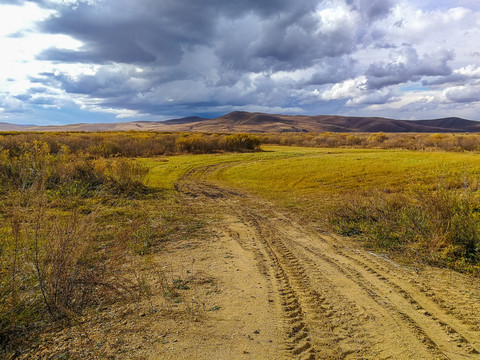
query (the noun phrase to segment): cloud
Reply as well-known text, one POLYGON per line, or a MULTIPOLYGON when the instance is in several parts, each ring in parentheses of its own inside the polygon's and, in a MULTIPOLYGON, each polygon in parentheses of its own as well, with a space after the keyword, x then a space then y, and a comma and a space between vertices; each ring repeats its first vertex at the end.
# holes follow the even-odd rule
POLYGON ((451 75, 445 76, 440 76, 426 79, 422 80, 422 84, 426 86, 433 85, 456 84, 468 84, 471 80, 480 79, 480 66, 471 64, 464 67, 454 70, 451 75))
POLYGON ((190 3, 141 1, 132 8, 128 1, 123 12, 105 16, 113 2, 106 0, 95 5, 83 2, 75 2, 75 7, 56 5, 57 15, 40 25, 45 32, 68 34, 84 43, 76 50, 50 48, 40 54, 37 59, 59 63, 93 63, 99 65, 93 73, 72 75, 64 71, 57 71, 30 79, 46 86, 58 87, 74 97, 87 96, 95 99, 95 106, 116 107, 159 114, 171 109, 183 106, 207 107, 258 103, 262 107, 287 108, 291 105, 291 88, 334 83, 354 75, 354 60, 347 56, 356 48, 357 28, 360 18, 356 12, 352 13, 343 5, 332 9, 318 8, 318 1, 301 1, 293 3, 288 1, 236 2, 231 6, 214 2, 195 11, 198 6, 190 3), (309 69, 309 78, 293 81, 272 77, 278 71, 294 72, 300 69, 309 69))
POLYGON ((82 74, 76 77, 73 77, 65 73, 49 74, 49 78, 45 81, 48 85, 52 81, 57 81, 60 87, 68 93, 90 95, 93 97, 107 97, 116 96, 127 93, 131 93, 147 89, 150 83, 144 78, 145 76, 139 68, 128 66, 117 65, 115 66, 108 66, 99 68, 94 74, 82 74))
POLYGON ((396 101, 399 99, 391 89, 382 89, 375 91, 366 93, 357 97, 352 98, 348 100, 346 104, 349 106, 366 105, 385 104, 396 101))
POLYGON ((387 15, 393 4, 389 1, 376 1, 371 4, 363 0, 358 0, 348 6, 321 6, 322 0, 301 0, 294 2, 283 0, 226 2, 217 0, 202 2, 191 0, 178 2, 145 0, 134 2, 127 0, 103 0, 94 2, 72 1, 75 6, 57 2, 43 2, 57 13, 39 25, 43 32, 54 34, 66 34, 82 42, 84 46, 74 50, 50 48, 39 54, 39 59, 61 62, 106 64, 111 62, 144 64, 153 63, 158 66, 170 66, 178 64, 183 56, 197 46, 207 46, 213 49, 224 67, 247 71, 291 70, 311 66, 319 59, 350 54, 358 47, 358 39, 366 32, 362 20, 372 21, 387 15))
POLYGON ((75 7, 58 4, 54 7, 58 14, 41 24, 43 32, 67 34, 85 43, 81 51, 60 51, 50 49, 41 54, 40 58, 61 61, 103 63, 111 62, 140 63, 156 62, 163 65, 172 65, 179 62, 184 53, 196 45, 213 45, 218 37, 216 25, 221 18, 236 19, 252 13, 262 20, 279 15, 293 17, 291 21, 295 22, 295 16, 300 16, 316 5, 314 1, 302 0, 294 3, 285 0, 255 1, 238 1, 228 2, 217 0, 202 2, 192 0, 182 1, 165 1, 141 0, 134 2, 127 0, 105 0, 96 2, 75 2, 75 7))
POLYGON ((480 102, 480 82, 478 82, 474 85, 466 86, 456 86, 448 88, 443 91, 443 95, 447 102, 460 103, 480 102))
POLYGON ((4 94, 0 93, 0 114, 5 113, 20 113, 25 112, 27 108, 22 100, 23 99, 18 99, 7 94, 4 94))
POLYGON ((75 7, 60 5, 55 6, 58 15, 52 17, 40 25, 42 31, 49 33, 67 34, 85 43, 79 51, 61 51, 50 49, 42 53, 40 58, 64 62, 87 62, 100 64, 109 62, 130 63, 146 63, 156 61, 160 64, 167 65, 175 64, 180 60, 184 50, 195 44, 207 43, 214 33, 214 24, 211 20, 215 17, 215 9, 193 1, 176 2, 170 1, 156 1, 146 0, 135 2, 124 0, 106 0, 93 4, 82 2, 77 3, 75 7))
POLYGON ((290 14, 284 14, 275 18, 265 21, 261 29, 261 36, 249 45, 250 58, 263 60, 263 69, 282 70, 289 70, 313 66, 317 60, 322 59, 339 57, 351 53, 356 49, 357 29, 356 25, 358 21, 356 14, 349 12, 343 7, 337 7, 302 14, 294 17, 290 14))
POLYGON ((321 85, 337 83, 346 80, 355 76, 354 67, 355 69, 355 61, 350 57, 338 57, 336 58, 330 58, 324 59, 320 62, 316 64, 315 71, 311 76, 306 82, 307 85, 321 85))
POLYGON ((30 14, 15 27, 6 26, 0 41, 3 51, 3 78, 11 77, 14 81, 0 80, 0 85, 5 91, 3 110, 73 107, 110 116, 138 118, 149 116, 159 118, 221 113, 233 109, 269 109, 276 112, 316 113, 335 112, 391 110, 391 116, 412 104, 412 109, 426 104, 414 90, 432 91, 436 104, 457 111, 453 104, 475 107, 480 73, 479 57, 471 46, 480 34, 480 11, 473 1, 458 0, 455 7, 428 0, 417 2, 410 0, 232 0, 178 1, 166 0, 72 0, 0 1, 0 18, 7 8, 14 14, 30 14))
POLYGON ((362 16, 363 20, 365 20, 370 23, 385 17, 391 12, 395 4, 395 2, 391 0, 347 0, 347 4, 351 6, 352 10, 358 11, 362 16))
POLYGON ((394 85, 411 81, 419 81, 422 77, 429 76, 446 76, 451 75, 452 70, 447 63, 455 57, 453 51, 441 49, 432 54, 425 54, 421 59, 414 47, 406 46, 399 51, 395 51, 392 55, 393 61, 386 63, 382 61, 374 63, 369 67, 366 73, 367 79, 367 87, 370 89, 379 89, 386 86, 394 85))
POLYGON ((326 101, 330 100, 343 99, 348 99, 364 95, 367 88, 367 79, 365 76, 361 76, 354 79, 350 79, 345 81, 341 83, 336 84, 329 89, 325 90, 320 96, 321 99, 326 101))

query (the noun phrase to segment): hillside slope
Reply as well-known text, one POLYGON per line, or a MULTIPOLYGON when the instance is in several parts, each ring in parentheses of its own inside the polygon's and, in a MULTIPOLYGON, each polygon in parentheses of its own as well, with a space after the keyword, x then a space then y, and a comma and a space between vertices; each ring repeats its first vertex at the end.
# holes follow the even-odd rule
POLYGON ((100 123, 90 124, 84 123, 59 126, 45 126, 17 125, 5 123, 0 123, 0 131, 125 131, 129 130, 179 132, 308 132, 428 132, 480 132, 480 122, 453 117, 429 120, 399 120, 376 117, 354 117, 330 115, 320 115, 314 116, 255 113, 236 111, 214 119, 208 119, 196 116, 164 121, 142 121, 119 123, 100 123))

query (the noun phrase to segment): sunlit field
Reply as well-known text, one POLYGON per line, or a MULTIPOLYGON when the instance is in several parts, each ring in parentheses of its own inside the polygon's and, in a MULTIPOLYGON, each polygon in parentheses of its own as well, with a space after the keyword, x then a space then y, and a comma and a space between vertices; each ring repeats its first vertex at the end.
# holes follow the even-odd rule
POLYGON ((117 134, 111 135, 65 134, 31 135, 17 134, 0 137, 0 220, 0 270, 1 274, 0 337, 5 344, 11 342, 47 316, 55 321, 80 313, 86 308, 109 302, 148 296, 148 283, 135 275, 136 261, 155 252, 162 242, 202 235, 205 227, 200 208, 196 208, 182 197, 176 187, 185 177, 200 182, 209 182, 266 199, 320 233, 331 231, 353 239, 366 248, 412 264, 428 264, 478 274, 480 261, 480 163, 477 151, 436 151, 367 148, 324 148, 266 145, 258 147, 259 139, 251 135, 221 135, 117 134), (152 144, 156 144, 157 152, 152 153, 152 144))
POLYGON ((239 188, 269 199, 291 211, 295 211, 305 219, 320 226, 329 227, 343 235, 355 236, 367 246, 382 251, 404 254, 408 247, 408 258, 471 271, 478 267, 478 244, 479 182, 480 164, 476 152, 427 152, 403 150, 359 149, 326 149, 264 146, 261 152, 246 154, 207 155, 170 157, 162 160, 143 160, 150 168, 148 184, 171 189, 176 180, 194 168, 218 164, 223 165, 211 168, 203 176, 224 186, 239 188))

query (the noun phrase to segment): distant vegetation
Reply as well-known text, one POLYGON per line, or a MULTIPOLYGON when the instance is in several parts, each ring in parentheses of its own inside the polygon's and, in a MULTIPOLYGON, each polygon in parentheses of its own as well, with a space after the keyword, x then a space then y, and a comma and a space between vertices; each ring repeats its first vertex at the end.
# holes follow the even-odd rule
POLYGON ((165 133, 128 131, 130 132, 78 133, 24 133, 6 132, 0 133, 0 150, 8 150, 11 156, 16 156, 20 153, 25 145, 38 141, 46 143, 51 154, 57 154, 62 152, 62 147, 67 147, 69 152, 75 154, 81 154, 91 157, 148 157, 160 155, 216 153, 226 151, 231 152, 254 151, 259 149, 260 139, 257 135, 243 134, 214 134, 192 133, 165 133))
POLYGON ((371 133, 328 133, 314 133, 300 134, 296 133, 280 134, 269 134, 260 136, 262 144, 270 144, 292 146, 302 146, 332 148, 342 147, 347 148, 368 148, 391 149, 426 150, 459 151, 480 151, 480 134, 476 133, 472 134, 434 133, 385 133, 381 132, 371 133))
POLYGON ((480 151, 480 134, 438 133, 333 133, 329 132, 321 133, 246 134, 172 133, 127 131, 122 132, 82 133, 84 132, 57 133, 52 132, 40 133, 25 132, 21 133, 11 132, 0 132, 0 149, 8 150, 13 154, 19 151, 24 143, 30 143, 35 140, 47 143, 51 153, 55 154, 61 151, 62 145, 66 145, 71 153, 80 153, 93 157, 148 157, 160 155, 189 154, 202 154, 228 152, 239 152, 258 151, 261 144, 270 145, 334 148, 397 149, 419 150, 462 151, 480 151))

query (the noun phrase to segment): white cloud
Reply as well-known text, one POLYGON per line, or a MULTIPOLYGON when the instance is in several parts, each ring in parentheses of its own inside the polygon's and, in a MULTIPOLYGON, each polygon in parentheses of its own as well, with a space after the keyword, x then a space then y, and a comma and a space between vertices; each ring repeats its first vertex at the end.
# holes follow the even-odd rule
POLYGON ((7 5, 0 5, 0 37, 4 37, 8 35, 13 35, 21 31, 34 30, 34 22, 44 20, 54 12, 50 10, 43 9, 33 2, 26 2, 23 6, 7 5))
MULTIPOLYGON (((41 51, 51 46, 55 46, 68 49, 75 49, 81 46, 81 42, 66 35, 58 34, 42 34, 37 32, 35 23, 46 19, 55 12, 51 10, 46 10, 41 8, 33 2, 26 2, 23 6, 4 5, 0 5, 0 48, 2 54, 0 58, 0 88, 5 92, 13 96, 24 94, 32 85, 28 77, 44 72, 52 71, 54 65, 48 62, 37 61, 35 58, 41 51)), ((28 105, 25 104, 16 106, 18 110, 26 110, 28 105)), ((11 111, 11 107, 7 106, 4 111, 11 111)))
POLYGON ((346 104, 347 106, 368 105, 381 104, 385 104, 397 101, 398 97, 395 95, 391 89, 384 89, 377 90, 372 92, 349 99, 346 104))
POLYGON ((360 76, 354 79, 350 79, 334 85, 330 88, 324 91, 320 96, 321 100, 327 100, 348 99, 364 95, 366 91, 367 79, 365 76, 360 76))
POLYGON ((480 78, 480 66, 472 64, 471 64, 464 67, 454 70, 454 74, 458 74, 466 76, 473 78, 480 78))
POLYGON ((7 94, 0 94, 0 106, 1 110, 0 112, 7 113, 14 113, 24 111, 26 107, 24 103, 18 99, 15 98, 7 94))
POLYGON ((458 86, 450 87, 444 90, 442 94, 442 97, 446 102, 461 103, 480 102, 480 82, 471 85, 465 86, 458 86))
POLYGON ((146 116, 149 114, 145 114, 139 111, 126 109, 117 109, 93 106, 87 109, 90 111, 104 113, 114 114, 116 119, 121 119, 136 118, 146 116))

